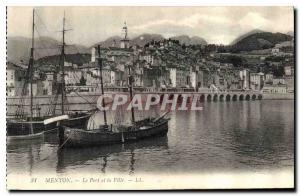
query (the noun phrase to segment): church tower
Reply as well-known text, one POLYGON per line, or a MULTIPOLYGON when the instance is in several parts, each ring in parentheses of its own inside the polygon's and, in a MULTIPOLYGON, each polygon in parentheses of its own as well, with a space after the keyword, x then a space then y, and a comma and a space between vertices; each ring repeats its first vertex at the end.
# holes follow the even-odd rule
POLYGON ((126 23, 125 21, 124 26, 122 29, 122 32, 123 38, 120 43, 120 47, 123 48, 129 48, 129 44, 128 33, 128 29, 126 23))

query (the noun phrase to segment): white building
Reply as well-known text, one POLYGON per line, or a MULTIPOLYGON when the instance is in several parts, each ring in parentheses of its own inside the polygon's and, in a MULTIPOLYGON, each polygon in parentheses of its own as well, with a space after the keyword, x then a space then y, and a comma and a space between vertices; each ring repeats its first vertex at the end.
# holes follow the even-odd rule
POLYGON ((96 62, 96 51, 95 47, 92 47, 91 52, 91 62, 96 62))
POLYGON ((25 70, 22 68, 10 62, 7 63, 6 74, 6 86, 7 92, 6 92, 8 96, 16 96, 21 94, 22 89, 25 76, 25 70))
POLYGON ((175 88, 176 86, 176 73, 177 69, 175 68, 171 68, 169 69, 170 73, 169 71, 170 74, 171 86, 175 88))
POLYGON ((195 89, 196 89, 197 85, 197 75, 195 71, 191 71, 190 74, 190 79, 191 87, 195 89))
POLYGON ((80 80, 83 74, 82 74, 81 70, 75 69, 69 69, 65 71, 65 84, 68 85, 78 85, 80 82, 80 80))
POLYGON ((294 67, 290 66, 285 66, 284 68, 285 76, 293 76, 294 74, 294 67))
POLYGON ((276 85, 265 85, 262 90, 263 93, 287 93, 287 86, 283 84, 278 84, 276 85))
POLYGON ((264 82, 264 74, 260 72, 261 73, 250 73, 250 81, 251 89, 254 90, 261 90, 263 86, 264 82))
POLYGON ((243 69, 245 70, 241 70, 239 74, 240 74, 240 78, 242 81, 242 88, 246 90, 250 89, 250 71, 247 69, 243 69))
POLYGON ((115 85, 116 83, 116 72, 111 70, 110 73, 110 83, 111 85, 115 85))
POLYGON ((46 78, 43 82, 42 80, 43 87, 42 92, 43 95, 52 95, 53 93, 54 78, 54 74, 51 72, 47 72, 46 74, 46 78))

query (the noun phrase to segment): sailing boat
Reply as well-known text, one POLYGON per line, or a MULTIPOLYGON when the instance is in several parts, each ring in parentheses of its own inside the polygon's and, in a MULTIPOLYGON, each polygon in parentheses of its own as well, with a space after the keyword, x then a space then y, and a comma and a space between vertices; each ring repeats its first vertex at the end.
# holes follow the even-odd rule
MULTIPOLYGON (((112 144, 117 143, 123 143, 131 141, 135 141, 147 138, 158 136, 163 136, 167 134, 168 130, 168 124, 169 118, 166 118, 167 112, 156 118, 146 118, 142 120, 136 121, 133 107, 131 110, 131 125, 118 125, 115 128, 112 124, 110 127, 107 123, 106 112, 107 111, 103 110, 104 118, 104 125, 100 126, 100 128, 90 130, 74 128, 66 128, 64 132, 64 147, 78 147, 95 146, 112 144)), ((100 70, 100 79, 101 85, 102 95, 104 95, 103 87, 102 72, 102 62, 100 52, 100 46, 98 46, 98 62, 100 70)), ((133 78, 130 72, 130 67, 129 69, 129 81, 130 99, 132 100, 133 94, 132 90, 132 86, 133 78)), ((104 109, 105 103, 103 100, 102 105, 104 109)))
MULTIPOLYGON (((65 73, 64 69, 65 59, 65 32, 69 30, 66 30, 65 27, 65 12, 64 14, 63 21, 62 38, 62 42, 61 57, 60 61, 61 81, 60 85, 61 97, 61 115, 65 115, 65 103, 67 100, 65 93, 66 92, 65 87, 65 73)), ((71 113, 69 110, 68 112, 68 116, 69 116, 68 120, 62 122, 63 127, 64 126, 73 127, 77 127, 84 128, 87 126, 89 119, 92 114, 92 112, 79 112, 71 113)), ((56 108, 56 103, 55 105, 54 112, 56 108)))
MULTIPOLYGON (((57 126, 56 121, 48 124, 44 124, 44 120, 55 116, 55 114, 47 115, 43 117, 37 116, 34 115, 33 91, 34 67, 35 60, 34 59, 34 34, 35 22, 34 18, 35 16, 35 12, 33 9, 32 37, 32 44, 31 48, 29 64, 26 72, 25 81, 23 85, 20 102, 16 114, 16 119, 7 119, 7 140, 19 140, 41 138, 43 137, 45 131, 49 131, 56 130, 57 126), (29 84, 30 91, 30 113, 29 117, 25 114, 24 109, 25 101, 25 97, 27 94, 27 89, 29 84)), ((87 124, 90 117, 93 113, 87 113, 79 112, 81 113, 69 114, 68 120, 64 121, 63 124, 64 126, 73 127, 80 127, 84 128, 87 124)), ((64 104, 66 99, 65 92, 64 70, 65 52, 64 53, 65 47, 64 35, 65 31, 65 16, 63 22, 63 41, 61 55, 60 67, 62 74, 60 86, 61 92, 61 114, 64 115, 65 113, 64 104)), ((58 92, 55 96, 58 97, 58 92)), ((56 110, 56 103, 55 108, 56 110)))
POLYGON ((39 138, 43 136, 43 131, 46 129, 51 129, 55 127, 54 123, 52 124, 44 125, 43 120, 45 119, 38 117, 34 117, 33 104, 33 87, 32 82, 33 84, 34 70, 34 34, 35 22, 34 18, 35 12, 33 9, 32 38, 32 43, 30 54, 30 58, 28 66, 26 73, 25 80, 22 90, 20 103, 17 110, 16 119, 11 119, 7 120, 7 132, 8 140, 19 139, 28 139, 39 138), (28 118, 24 112, 24 104, 25 100, 24 96, 27 94, 28 83, 29 84, 30 98, 30 114, 28 118))

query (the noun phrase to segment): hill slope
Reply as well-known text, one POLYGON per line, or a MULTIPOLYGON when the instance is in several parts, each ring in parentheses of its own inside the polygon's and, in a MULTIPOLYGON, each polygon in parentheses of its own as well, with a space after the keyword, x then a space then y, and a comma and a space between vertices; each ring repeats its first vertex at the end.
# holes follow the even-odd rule
POLYGON ((236 43, 230 46, 230 50, 233 52, 248 51, 266 49, 271 48, 275 46, 275 44, 283 42, 292 40, 292 36, 280 33, 260 32, 262 33, 256 33, 245 37, 236 43))
POLYGON ((186 35, 181 35, 179 36, 170 37, 170 39, 177 40, 182 44, 189 45, 207 45, 206 39, 205 41, 203 38, 196 36, 190 37, 186 35))
POLYGON ((262 33, 265 32, 259 29, 255 29, 253 30, 252 30, 246 33, 241 35, 231 42, 230 45, 233 45, 245 38, 251 35, 258 33, 262 33))
MULTIPOLYGON (((17 63, 21 61, 19 60, 23 60, 24 62, 28 62, 30 56, 31 40, 30 38, 22 37, 7 37, 7 55, 8 61, 14 62, 17 63)), ((38 59, 46 56, 50 56, 58 54, 60 54, 60 47, 58 47, 62 44, 58 41, 52 38, 48 37, 40 37, 35 40, 35 58, 38 59)), ((66 48, 66 54, 84 53, 88 53, 88 48, 84 46, 78 45, 71 45, 67 47, 66 48)))

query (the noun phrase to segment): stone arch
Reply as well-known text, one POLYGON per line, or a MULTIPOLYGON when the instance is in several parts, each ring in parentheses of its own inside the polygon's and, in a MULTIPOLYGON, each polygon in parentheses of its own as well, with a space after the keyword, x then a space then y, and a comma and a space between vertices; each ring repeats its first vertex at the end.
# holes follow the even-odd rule
POLYGON ((164 94, 161 94, 160 97, 160 103, 162 103, 163 102, 164 94))
POLYGON ((183 99, 183 97, 180 93, 177 99, 177 103, 182 103, 183 99))
POLYGON ((249 101, 250 99, 250 95, 248 93, 245 97, 245 100, 249 101))
POLYGON ((263 97, 260 93, 258 96, 258 100, 262 100, 263 97))
POLYGON ((221 101, 224 101, 224 95, 222 93, 219 97, 220 102, 221 101))
POLYGON ((209 95, 207 95, 207 101, 209 101, 209 103, 212 99, 212 97, 209 93, 209 95))
POLYGON ((231 98, 230 94, 227 94, 226 97, 226 101, 230 101, 231 98))
POLYGON ((251 98, 253 99, 251 100, 255 100, 256 99, 256 95, 254 93, 251 98))
POLYGON ((216 93, 213 97, 213 101, 218 101, 218 95, 216 93))
POLYGON ((244 100, 244 95, 242 94, 239 95, 239 100, 244 100))
POLYGON ((237 95, 235 93, 232 97, 233 102, 234 101, 237 101, 237 95))
POLYGON ((204 102, 205 100, 205 95, 201 94, 203 95, 200 95, 200 102, 204 102))

